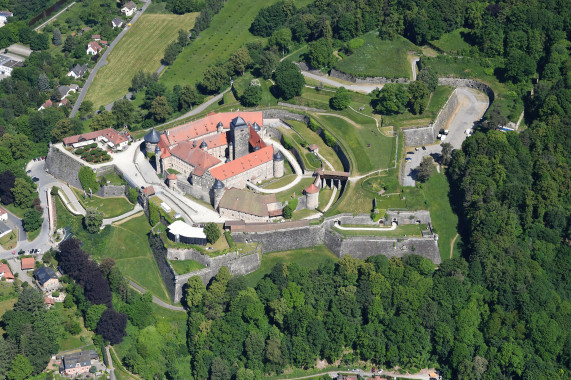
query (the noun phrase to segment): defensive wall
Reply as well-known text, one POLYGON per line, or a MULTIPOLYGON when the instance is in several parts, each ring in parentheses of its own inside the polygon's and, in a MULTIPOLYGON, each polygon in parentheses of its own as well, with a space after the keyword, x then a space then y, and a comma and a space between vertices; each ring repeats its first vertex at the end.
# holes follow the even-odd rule
POLYGON ((406 78, 397 78, 375 77, 366 77, 362 78, 333 69, 329 73, 329 77, 337 78, 346 81, 358 84, 378 84, 397 83, 406 84, 410 83, 410 79, 406 78))

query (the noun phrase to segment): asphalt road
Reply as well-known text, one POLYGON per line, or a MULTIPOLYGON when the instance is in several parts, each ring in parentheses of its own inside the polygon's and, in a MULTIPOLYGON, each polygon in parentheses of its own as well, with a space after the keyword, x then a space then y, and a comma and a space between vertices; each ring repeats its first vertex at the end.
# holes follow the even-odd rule
MULTIPOLYGON (((71 119, 75 116, 91 84, 97 73, 98 69, 107 64, 106 59, 112 50, 117 44, 123 36, 127 33, 130 28, 129 25, 122 30, 119 34, 111 43, 100 58, 94 67, 91 71, 79 95, 69 116, 71 119)), ((144 12, 151 3, 151 1, 149 0, 142 7, 142 11, 137 11, 129 23, 134 24, 137 20, 144 12)))

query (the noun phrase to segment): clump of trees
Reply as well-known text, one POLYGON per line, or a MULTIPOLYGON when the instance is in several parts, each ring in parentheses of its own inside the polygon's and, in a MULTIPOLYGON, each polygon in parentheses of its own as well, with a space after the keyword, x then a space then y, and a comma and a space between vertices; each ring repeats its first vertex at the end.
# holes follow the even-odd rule
POLYGON ((217 242, 221 235, 220 230, 217 224, 215 223, 210 222, 205 225, 204 230, 208 243, 213 244, 217 242))
POLYGON ((290 99, 301 94, 302 89, 305 84, 305 80, 299 68, 293 63, 286 61, 282 61, 277 67, 274 73, 275 88, 275 92, 277 96, 286 100, 290 99))
POLYGON ((84 166, 79 169, 78 176, 79 180, 84 190, 88 193, 90 190, 95 193, 99 190, 99 184, 97 181, 96 173, 88 166, 84 166))
POLYGON ((342 110, 346 109, 349 105, 351 101, 351 98, 349 93, 348 90, 343 87, 339 87, 336 91, 335 96, 331 98, 329 102, 332 109, 338 110, 342 110))

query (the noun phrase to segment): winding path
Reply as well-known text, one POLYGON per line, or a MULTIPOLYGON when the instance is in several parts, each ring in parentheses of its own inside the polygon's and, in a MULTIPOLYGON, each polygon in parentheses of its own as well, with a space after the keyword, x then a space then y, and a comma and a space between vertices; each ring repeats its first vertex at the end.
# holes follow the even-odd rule
POLYGON ((73 2, 67 6, 62 10, 52 17, 34 29, 36 32, 42 28, 68 9, 76 3, 75 1, 73 2))
MULTIPOLYGON (((171 305, 165 302, 153 295, 153 303, 154 303, 164 308, 166 308, 175 311, 180 311, 184 312, 186 311, 183 307, 179 307, 171 305)), ((134 282, 130 280, 129 279, 129 283, 131 287, 142 293, 144 293, 148 291, 134 282)))

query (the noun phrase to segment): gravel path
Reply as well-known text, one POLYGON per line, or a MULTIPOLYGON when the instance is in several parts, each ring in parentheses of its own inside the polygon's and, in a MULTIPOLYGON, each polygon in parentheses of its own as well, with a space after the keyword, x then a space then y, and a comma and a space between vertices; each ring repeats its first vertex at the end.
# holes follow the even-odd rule
POLYGON ((67 6, 62 10, 52 17, 43 23, 39 26, 33 29, 37 32, 37 31, 42 28, 56 18, 65 11, 76 3, 75 1, 73 2, 67 6))
MULTIPOLYGON (((186 311, 183 307, 179 307, 171 305, 165 302, 153 295, 153 303, 154 303, 162 307, 175 311, 182 311, 182 312, 186 311)), ((130 285, 137 290, 142 293, 144 293, 148 291, 134 282, 130 280, 129 281, 130 285)))

